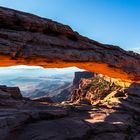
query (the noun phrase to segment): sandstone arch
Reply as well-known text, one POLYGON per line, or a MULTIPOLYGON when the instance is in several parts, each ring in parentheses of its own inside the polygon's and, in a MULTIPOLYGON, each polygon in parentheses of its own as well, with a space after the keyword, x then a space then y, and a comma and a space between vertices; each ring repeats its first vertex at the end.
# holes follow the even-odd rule
POLYGON ((125 81, 129 81, 138 82, 140 81, 140 55, 132 52, 128 52, 116 46, 108 45, 97 42, 89 39, 80 35, 72 30, 69 26, 58 23, 53 21, 49 19, 45 19, 34 15, 5 8, 0 7, 0 66, 9 66, 22 64, 29 65, 37 65, 45 67, 63 67, 76 66, 80 68, 99 73, 115 78, 119 78, 125 81))

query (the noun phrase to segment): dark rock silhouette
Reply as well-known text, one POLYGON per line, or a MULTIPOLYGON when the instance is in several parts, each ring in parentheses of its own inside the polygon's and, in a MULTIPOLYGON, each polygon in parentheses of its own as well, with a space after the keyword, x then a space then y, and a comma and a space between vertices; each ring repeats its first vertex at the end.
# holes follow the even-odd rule
POLYGON ((17 87, 9 87, 0 85, 0 96, 3 97, 1 96, 5 97, 3 96, 7 97, 5 96, 10 97, 17 99, 22 99, 22 96, 19 88, 17 87))

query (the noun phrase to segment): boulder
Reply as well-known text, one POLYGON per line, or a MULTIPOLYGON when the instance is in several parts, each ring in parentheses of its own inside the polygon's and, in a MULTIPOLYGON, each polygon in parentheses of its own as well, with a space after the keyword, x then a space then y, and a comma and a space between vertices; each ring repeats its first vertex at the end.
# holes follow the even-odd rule
POLYGON ((13 98, 18 99, 22 99, 22 96, 19 88, 17 87, 9 87, 1 85, 0 86, 0 96, 6 96, 4 97, 8 96, 7 97, 11 96, 13 98))

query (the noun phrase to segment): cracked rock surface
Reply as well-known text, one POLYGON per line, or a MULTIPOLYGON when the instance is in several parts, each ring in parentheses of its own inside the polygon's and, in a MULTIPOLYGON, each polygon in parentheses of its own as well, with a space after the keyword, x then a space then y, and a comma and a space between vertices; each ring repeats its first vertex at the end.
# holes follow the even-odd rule
POLYGON ((63 67, 74 66, 94 72, 101 73, 108 76, 125 80, 134 81, 140 81, 140 55, 135 53, 126 51, 116 46, 110 45, 102 44, 98 42, 87 38, 80 35, 76 32, 72 30, 69 26, 61 24, 52 20, 39 17, 34 15, 5 8, 0 7, 0 60, 1 58, 0 66, 8 66, 21 64, 32 65, 37 65, 45 67, 63 67))

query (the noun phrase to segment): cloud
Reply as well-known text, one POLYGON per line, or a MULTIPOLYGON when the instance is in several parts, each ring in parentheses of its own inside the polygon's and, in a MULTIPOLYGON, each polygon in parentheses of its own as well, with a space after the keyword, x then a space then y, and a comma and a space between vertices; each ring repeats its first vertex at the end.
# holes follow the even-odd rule
POLYGON ((132 49, 134 50, 133 51, 137 53, 140 53, 140 47, 136 47, 132 49))

